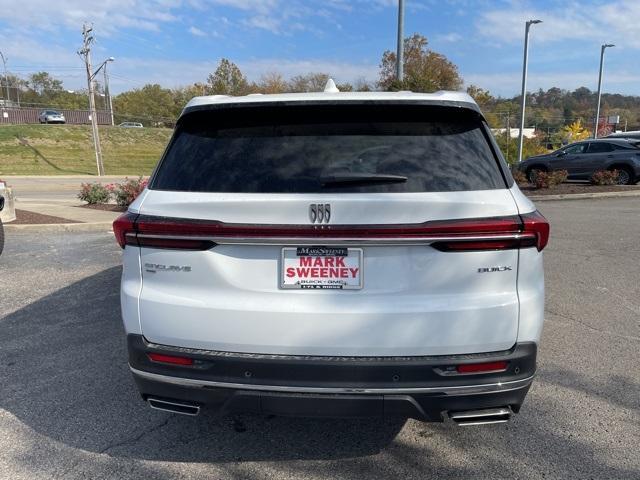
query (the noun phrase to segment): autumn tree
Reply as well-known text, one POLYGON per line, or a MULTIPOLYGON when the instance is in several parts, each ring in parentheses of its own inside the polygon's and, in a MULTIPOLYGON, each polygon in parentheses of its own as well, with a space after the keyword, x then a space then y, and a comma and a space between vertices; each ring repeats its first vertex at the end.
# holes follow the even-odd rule
POLYGON ((128 91, 113 97, 113 104, 115 113, 118 121, 137 121, 147 125, 171 125, 177 117, 181 109, 174 100, 175 92, 169 89, 163 88, 157 84, 147 84, 141 88, 128 91))
POLYGON ((289 82, 289 91, 294 92, 322 92, 330 76, 324 73, 312 72, 305 75, 298 75, 293 77, 289 82))
POLYGON ((285 93, 289 90, 289 86, 287 82, 281 74, 276 72, 268 72, 263 75, 258 83, 257 82, 256 88, 260 93, 269 94, 285 93))
POLYGON ((572 123, 563 127, 560 131, 560 135, 564 141, 563 143, 570 143, 586 139, 590 137, 590 131, 583 127, 581 120, 577 120, 572 123))
POLYGON ((380 77, 377 85, 384 90, 409 90, 417 92, 431 92, 439 90, 459 90, 463 82, 458 72, 458 67, 444 56, 427 48, 428 42, 427 38, 419 34, 415 34, 404 40, 404 78, 401 83, 396 77, 396 53, 388 50, 383 53, 380 68, 380 77))
POLYGON ((225 58, 222 58, 219 63, 214 73, 209 75, 207 81, 208 94, 212 94, 233 95, 235 96, 249 94, 249 84, 246 78, 242 73, 240 69, 236 64, 225 58))

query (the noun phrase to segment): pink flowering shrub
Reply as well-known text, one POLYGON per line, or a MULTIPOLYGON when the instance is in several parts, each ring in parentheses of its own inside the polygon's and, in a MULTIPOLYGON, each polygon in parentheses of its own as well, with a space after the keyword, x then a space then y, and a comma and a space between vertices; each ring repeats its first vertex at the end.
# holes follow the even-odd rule
POLYGON ((108 202, 111 196, 111 191, 104 186, 98 183, 81 183, 81 189, 77 196, 81 200, 86 202, 89 204, 103 204, 108 202))
POLYGON ((137 179, 132 179, 126 178, 124 182, 120 184, 116 184, 113 188, 113 195, 118 206, 128 207, 146 187, 149 181, 140 177, 137 179))

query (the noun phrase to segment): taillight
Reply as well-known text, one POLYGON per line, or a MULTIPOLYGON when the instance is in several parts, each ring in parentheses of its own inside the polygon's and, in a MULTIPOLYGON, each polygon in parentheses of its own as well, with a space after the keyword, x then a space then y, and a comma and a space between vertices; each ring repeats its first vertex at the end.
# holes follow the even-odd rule
POLYGON ((545 217, 536 210, 536 211, 526 214, 521 215, 524 226, 524 233, 533 234, 535 235, 536 239, 534 246, 540 251, 544 249, 548 243, 550 232, 550 226, 545 217))
POLYGON ((398 243, 415 242, 429 244, 437 250, 449 252, 498 250, 512 249, 536 246, 541 251, 548 242, 549 223, 537 211, 529 214, 498 217, 431 221, 415 224, 333 225, 286 225, 230 224, 212 220, 185 219, 125 213, 114 222, 114 232, 120 246, 130 245, 152 248, 198 250, 206 250, 220 243, 258 243, 285 240, 290 242, 315 240, 350 241, 398 243))
POLYGON ((148 353, 147 355, 150 360, 154 362, 161 363, 176 365, 189 366, 193 365, 194 361, 192 358, 161 354, 157 353, 148 353))
POLYGON ((127 237, 135 233, 135 221, 138 215, 130 212, 125 212, 118 217, 113 223, 113 228, 114 234, 119 245, 124 248, 127 243, 127 237))

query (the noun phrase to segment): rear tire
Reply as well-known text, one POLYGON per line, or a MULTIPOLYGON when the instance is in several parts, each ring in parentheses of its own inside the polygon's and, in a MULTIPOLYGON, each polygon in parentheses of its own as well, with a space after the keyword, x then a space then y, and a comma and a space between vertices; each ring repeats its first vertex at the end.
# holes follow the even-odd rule
POLYGON ((620 185, 629 185, 635 183, 634 175, 632 171, 628 167, 624 166, 614 167, 610 170, 617 170, 619 174, 618 181, 617 183, 620 185))

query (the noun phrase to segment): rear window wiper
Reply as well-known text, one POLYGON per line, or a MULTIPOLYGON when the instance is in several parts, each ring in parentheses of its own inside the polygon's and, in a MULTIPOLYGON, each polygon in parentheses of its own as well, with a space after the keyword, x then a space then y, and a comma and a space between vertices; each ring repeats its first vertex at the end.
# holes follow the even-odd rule
POLYGON ((405 183, 409 177, 399 175, 387 174, 382 174, 352 173, 350 174, 320 177, 320 182, 322 187, 328 187, 355 186, 380 184, 405 183))

